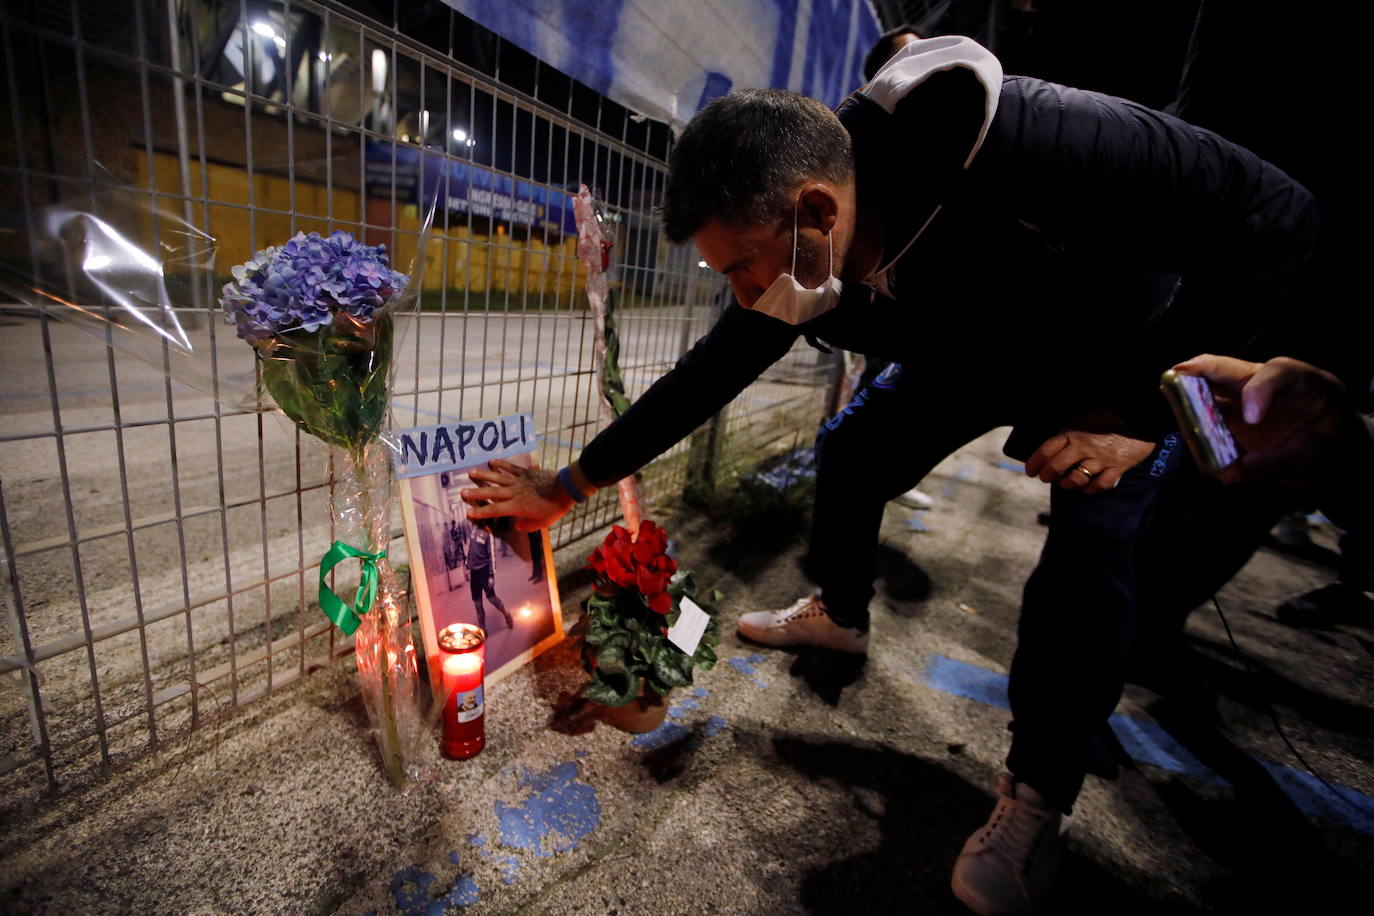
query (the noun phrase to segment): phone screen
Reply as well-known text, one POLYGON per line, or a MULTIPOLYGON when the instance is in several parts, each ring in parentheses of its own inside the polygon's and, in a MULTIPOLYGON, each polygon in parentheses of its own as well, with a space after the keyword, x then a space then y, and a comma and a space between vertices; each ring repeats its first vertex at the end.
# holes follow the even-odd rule
POLYGON ((1177 378, 1190 412, 1196 418, 1201 434, 1209 446, 1218 468, 1225 468, 1239 458, 1239 451, 1227 425, 1216 405, 1208 383, 1204 377, 1179 373, 1177 378))

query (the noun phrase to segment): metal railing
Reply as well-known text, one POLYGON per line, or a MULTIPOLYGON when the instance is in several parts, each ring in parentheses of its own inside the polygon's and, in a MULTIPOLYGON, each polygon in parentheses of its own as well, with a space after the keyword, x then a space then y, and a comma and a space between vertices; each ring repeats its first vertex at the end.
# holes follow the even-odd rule
MULTIPOLYGON (((36 276, 54 269, 23 241, 44 205, 94 198, 113 186, 217 239, 219 272, 296 231, 346 229, 425 261, 422 310, 403 327, 393 409, 398 427, 532 410, 542 436, 540 459, 549 467, 568 462, 602 426, 592 371, 592 326, 567 224, 538 209, 585 182, 597 192, 618 231, 616 293, 622 305, 622 368, 632 398, 666 370, 717 316, 725 288, 690 249, 663 243, 651 215, 664 183, 669 129, 629 113, 500 41, 439 3, 394 3, 380 22, 368 3, 185 0, 57 0, 5 5, 0 20, 8 138, 0 140, 0 258, 36 276), (409 150, 466 168, 468 200, 439 208, 430 234, 422 236, 402 161, 409 150), (505 212, 472 187, 511 188, 505 212)), ((330 665, 351 648, 317 611, 312 588, 319 552, 331 540, 325 451, 284 420, 216 400, 49 314, 0 302, 0 524, 5 622, 0 631, 0 773, 8 783, 56 790, 330 665)), ((824 405, 828 368, 801 347, 746 392, 721 425, 724 476, 810 436, 824 405)), ((216 381, 252 369, 252 352, 224 328, 208 283, 177 308, 216 381)), ((645 502, 678 494, 685 484, 690 444, 683 442, 643 472, 645 502)), ((607 490, 554 528, 556 546, 604 528, 616 516, 614 493, 607 490)))

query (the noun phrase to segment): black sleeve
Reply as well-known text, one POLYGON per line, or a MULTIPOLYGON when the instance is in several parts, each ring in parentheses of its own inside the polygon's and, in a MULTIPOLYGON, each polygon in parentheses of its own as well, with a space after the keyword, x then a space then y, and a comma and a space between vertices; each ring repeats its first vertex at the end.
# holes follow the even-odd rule
POLYGON ((998 123, 999 134, 1009 130, 1012 143, 997 144, 1004 158, 1006 189, 1017 201, 1018 215, 1064 245, 1155 271, 1182 275, 1183 287, 1207 291, 1205 297, 1188 296, 1196 320, 1213 326, 1206 313, 1221 317, 1231 339, 1245 340, 1257 333, 1267 311, 1288 294, 1293 277, 1310 256, 1316 242, 1317 212, 1312 194, 1276 167, 1216 134, 1132 102, 1018 76, 1007 81, 1001 98, 1013 123, 998 123))
MULTIPOLYGON (((1015 209, 1015 216, 1040 232, 1047 243, 1084 256, 1100 266, 1179 277, 1174 292, 1146 314, 1129 316, 1141 336, 1124 349, 1108 400, 1156 424, 1165 415, 1156 390, 1160 371, 1201 351, 1264 358, 1256 343, 1279 309, 1291 309, 1300 274, 1315 248, 1318 219, 1314 196, 1279 169, 1219 135, 1132 102, 1025 77, 1005 80, 988 161, 974 164, 997 174, 996 191, 1015 209)), ((1103 287, 1100 309, 1122 308, 1111 287, 1103 287)))
POLYGON ((596 486, 606 486, 631 474, 687 436, 728 403, 790 349, 799 334, 796 328, 776 319, 744 309, 736 303, 728 306, 713 328, 679 359, 675 367, 662 377, 620 417, 591 441, 578 458, 582 471, 596 486))

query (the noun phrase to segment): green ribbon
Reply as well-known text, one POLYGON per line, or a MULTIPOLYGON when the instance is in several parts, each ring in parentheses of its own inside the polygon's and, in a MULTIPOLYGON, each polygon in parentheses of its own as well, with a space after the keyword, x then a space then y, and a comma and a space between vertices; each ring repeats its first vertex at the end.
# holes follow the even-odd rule
POLYGON ((340 541, 335 541, 321 560, 320 571, 319 602, 322 612, 346 635, 352 635, 361 624, 361 617, 370 611, 376 599, 379 575, 376 563, 387 556, 385 550, 371 555, 340 541), (358 558, 361 562, 361 580, 352 608, 327 586, 327 575, 337 564, 348 558, 358 558))

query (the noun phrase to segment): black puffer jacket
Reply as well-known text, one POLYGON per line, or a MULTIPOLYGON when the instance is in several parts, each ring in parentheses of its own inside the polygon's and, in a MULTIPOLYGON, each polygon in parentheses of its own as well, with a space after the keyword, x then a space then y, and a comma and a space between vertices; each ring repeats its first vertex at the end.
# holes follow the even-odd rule
POLYGON ((854 141, 859 204, 881 213, 886 259, 902 251, 886 276, 893 298, 877 295, 865 285, 846 282, 840 306, 799 328, 731 304, 714 328, 616 422, 587 446, 579 460, 589 479, 604 485, 631 473, 684 437, 742 391, 805 334, 849 350, 914 366, 952 383, 936 397, 1005 398, 1027 442, 1037 443, 1083 409, 1109 406, 1143 436, 1159 435, 1170 421, 1157 389, 1160 371, 1202 351, 1262 356, 1247 350, 1273 309, 1285 308, 1315 240, 1317 216, 1311 195, 1276 168, 1215 134, 1127 101, 1024 77, 1002 77, 994 60, 968 38, 915 42, 837 112, 854 141), (922 69, 908 59, 936 41, 947 63, 922 69), (962 52, 974 65, 947 64, 951 52, 962 52))

